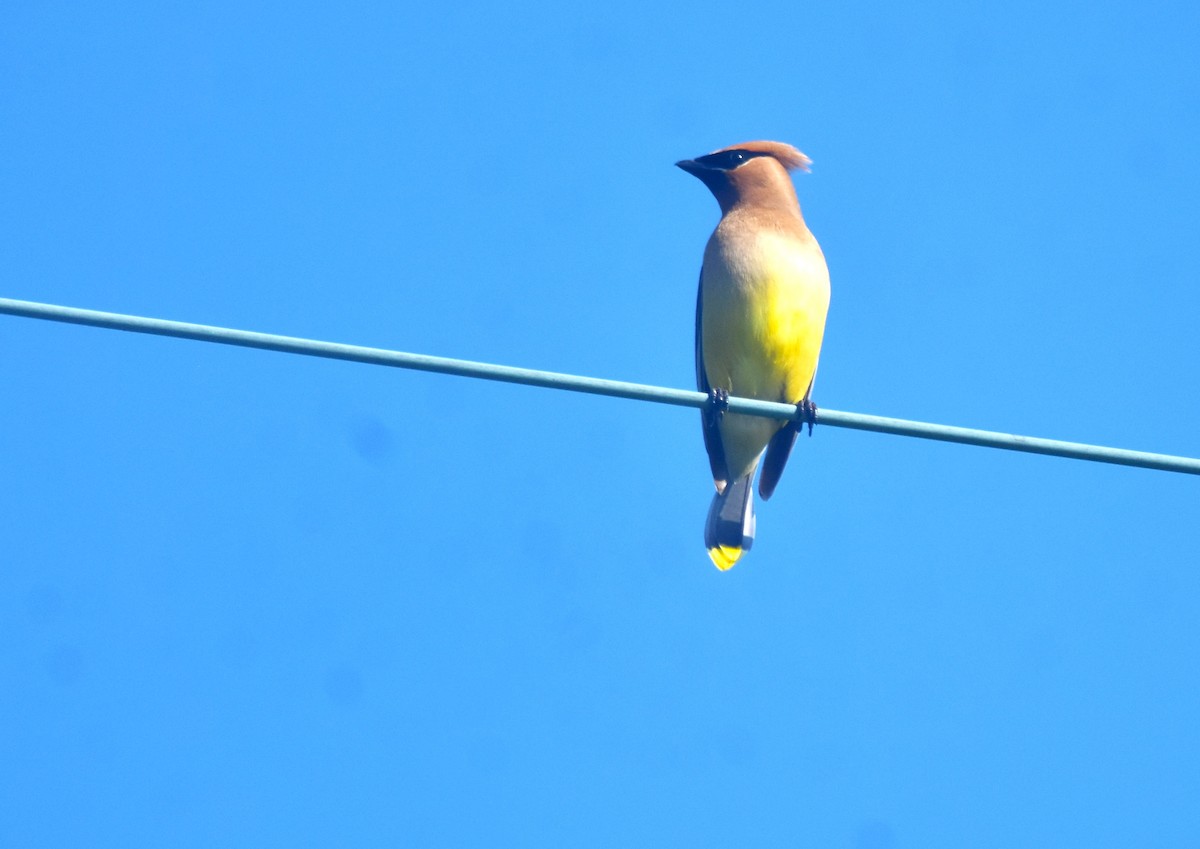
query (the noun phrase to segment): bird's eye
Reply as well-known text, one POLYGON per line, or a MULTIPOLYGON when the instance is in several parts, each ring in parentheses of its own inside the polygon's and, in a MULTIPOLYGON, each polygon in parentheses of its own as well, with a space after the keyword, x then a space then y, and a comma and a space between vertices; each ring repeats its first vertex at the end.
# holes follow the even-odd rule
POLYGON ((731 171, 755 156, 762 155, 749 151, 736 149, 716 153, 701 157, 697 160, 710 168, 725 171, 731 171))

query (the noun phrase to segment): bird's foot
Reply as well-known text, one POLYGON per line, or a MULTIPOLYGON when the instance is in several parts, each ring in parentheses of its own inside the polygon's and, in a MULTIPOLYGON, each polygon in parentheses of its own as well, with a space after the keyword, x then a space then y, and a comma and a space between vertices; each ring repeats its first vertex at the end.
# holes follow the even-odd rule
POLYGON ((709 396, 706 408, 706 414, 710 421, 714 423, 719 422, 729 407, 729 392, 723 388, 716 387, 709 390, 709 396))
POLYGON ((803 424, 808 424, 808 435, 811 437, 814 425, 817 421, 817 416, 818 408, 810 399, 806 398, 797 405, 798 411, 797 420, 802 428, 803 424))

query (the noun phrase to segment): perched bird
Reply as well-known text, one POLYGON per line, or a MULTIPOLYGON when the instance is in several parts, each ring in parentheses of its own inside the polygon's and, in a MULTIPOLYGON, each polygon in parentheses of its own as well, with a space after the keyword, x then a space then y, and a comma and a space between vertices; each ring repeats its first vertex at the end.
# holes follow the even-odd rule
POLYGON ((767 500, 776 488, 799 428, 816 420, 810 396, 818 362, 829 299, 829 277, 823 253, 803 219, 789 170, 807 170, 811 160, 794 147, 779 142, 757 141, 731 146, 692 160, 679 161, 677 166, 701 180, 718 200, 722 216, 705 249, 698 291, 695 342, 697 384, 711 398, 702 413, 703 434, 716 491, 705 526, 705 544, 714 563, 721 571, 732 567, 753 542, 755 527, 752 482, 761 457, 766 453, 758 491, 767 500), (724 412, 729 395, 800 405, 801 416, 789 422, 724 412))

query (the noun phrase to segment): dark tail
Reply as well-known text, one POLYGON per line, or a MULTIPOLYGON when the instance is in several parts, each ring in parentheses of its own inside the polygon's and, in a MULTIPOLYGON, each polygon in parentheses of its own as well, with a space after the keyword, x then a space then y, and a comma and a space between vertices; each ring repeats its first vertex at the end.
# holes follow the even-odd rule
POLYGON ((722 494, 715 495, 708 513, 705 529, 705 544, 710 557, 719 570, 729 570, 745 552, 751 548, 755 531, 755 519, 753 501, 752 473, 730 483, 722 494))

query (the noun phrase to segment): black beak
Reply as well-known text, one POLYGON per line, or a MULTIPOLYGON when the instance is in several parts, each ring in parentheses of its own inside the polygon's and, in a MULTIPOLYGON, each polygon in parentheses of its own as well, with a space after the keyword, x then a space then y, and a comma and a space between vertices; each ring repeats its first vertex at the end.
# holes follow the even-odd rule
POLYGON ((709 170, 703 165, 695 161, 696 160, 682 160, 675 163, 676 166, 688 173, 698 177, 703 172, 709 170))

